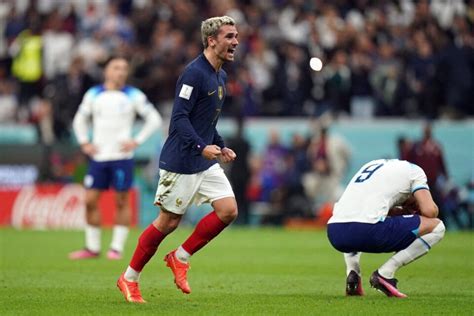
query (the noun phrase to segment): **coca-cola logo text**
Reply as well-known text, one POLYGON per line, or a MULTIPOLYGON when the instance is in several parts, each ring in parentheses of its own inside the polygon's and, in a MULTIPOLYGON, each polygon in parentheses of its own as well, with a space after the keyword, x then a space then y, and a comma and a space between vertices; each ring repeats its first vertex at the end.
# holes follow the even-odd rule
POLYGON ((80 228, 84 227, 85 221, 84 190, 81 185, 73 184, 59 187, 51 192, 39 192, 35 186, 29 186, 22 188, 17 197, 13 206, 12 215, 12 226, 16 228, 24 228, 47 229, 55 228, 68 229, 80 228))

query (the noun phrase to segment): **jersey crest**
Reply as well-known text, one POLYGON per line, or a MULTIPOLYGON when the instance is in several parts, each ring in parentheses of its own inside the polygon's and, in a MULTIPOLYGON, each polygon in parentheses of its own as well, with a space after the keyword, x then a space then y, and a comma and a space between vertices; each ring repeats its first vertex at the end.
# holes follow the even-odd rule
POLYGON ((222 86, 219 86, 218 89, 218 94, 219 100, 222 100, 224 95, 224 91, 222 86))

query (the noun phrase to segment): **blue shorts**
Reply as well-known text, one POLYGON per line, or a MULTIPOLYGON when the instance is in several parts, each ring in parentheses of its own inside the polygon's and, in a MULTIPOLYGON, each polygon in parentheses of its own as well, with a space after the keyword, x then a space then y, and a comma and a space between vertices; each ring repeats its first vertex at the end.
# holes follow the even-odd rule
POLYGON ((134 162, 133 159, 127 159, 125 160, 105 161, 101 162, 90 160, 87 174, 84 180, 84 184, 86 188, 102 190, 105 190, 112 186, 117 191, 127 191, 131 188, 133 181, 134 162))
POLYGON ((354 222, 342 223, 334 223, 328 224, 327 232, 328 238, 334 248, 344 253, 357 252, 378 253, 399 251, 408 247, 418 236, 418 232, 420 223, 420 219, 418 215, 406 215, 402 216, 388 217, 383 221, 374 224, 354 222))

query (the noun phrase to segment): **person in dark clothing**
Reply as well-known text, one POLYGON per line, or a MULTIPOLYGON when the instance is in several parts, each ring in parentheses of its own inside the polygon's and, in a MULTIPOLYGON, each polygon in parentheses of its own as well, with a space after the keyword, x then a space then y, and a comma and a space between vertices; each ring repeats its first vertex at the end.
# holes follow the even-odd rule
MULTIPOLYGON (((423 132, 423 138, 419 141, 414 143, 411 152, 407 158, 411 162, 421 167, 426 172, 428 186, 430 187, 433 199, 437 205, 442 205, 441 201, 442 199, 442 191, 440 187, 439 182, 442 178, 447 179, 448 178, 448 174, 445 162, 443 150, 440 144, 432 137, 432 127, 431 123, 427 123, 424 127, 423 132)), ((447 224, 445 214, 441 208, 438 217, 447 224)))
POLYGON ((237 131, 235 136, 228 141, 229 147, 239 153, 239 159, 235 160, 230 167, 229 178, 233 188, 239 210, 239 215, 235 223, 245 225, 249 224, 249 204, 246 195, 246 191, 250 175, 249 157, 251 149, 249 142, 244 138, 243 131, 244 121, 240 116, 237 120, 237 131))

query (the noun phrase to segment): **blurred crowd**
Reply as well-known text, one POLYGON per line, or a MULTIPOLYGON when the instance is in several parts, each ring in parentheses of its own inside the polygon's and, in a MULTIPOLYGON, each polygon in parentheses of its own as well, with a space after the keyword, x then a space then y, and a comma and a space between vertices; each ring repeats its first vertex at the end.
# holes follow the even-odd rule
POLYGON ((253 213, 262 213, 262 224, 280 224, 289 218, 315 218, 319 216, 322 208, 328 203, 332 206, 343 192, 343 182, 351 157, 351 149, 348 143, 342 137, 331 133, 328 127, 315 124, 310 134, 306 136, 297 133, 293 134, 290 144, 287 146, 281 141, 279 131, 271 130, 267 147, 261 155, 250 157, 248 167, 242 166, 231 166, 230 179, 232 183, 243 183, 245 190, 242 196, 236 191, 236 198, 239 206, 240 220, 245 220, 250 202, 253 213), (235 173, 231 173, 233 169, 237 169, 235 173))
POLYGON ((237 21, 240 41, 236 62, 228 65, 228 108, 224 114, 241 117, 256 116, 318 116, 327 113, 367 119, 378 116, 397 116, 431 118, 461 118, 474 113, 474 1, 412 0, 388 1, 352 0, 246 0, 242 1, 138 0, 18 0, 0 1, 0 122, 37 123, 45 143, 68 138, 71 119, 86 89, 101 80, 101 64, 110 54, 120 54, 128 57, 132 67, 130 82, 143 90, 155 106, 165 115, 170 111, 176 80, 184 65, 201 52, 200 21, 212 15, 229 15, 237 21), (323 61, 323 69, 317 72, 310 69, 308 59, 315 55, 323 61))

